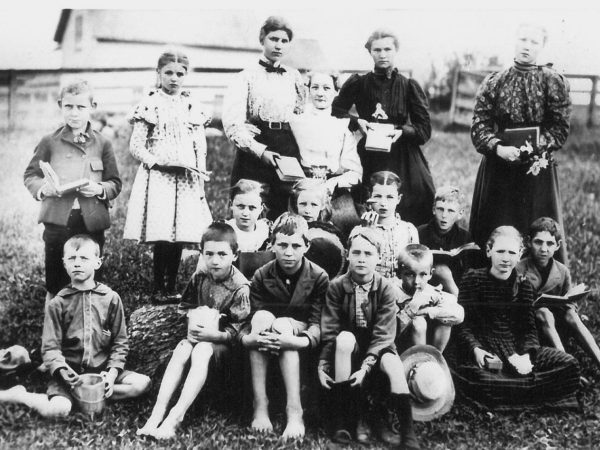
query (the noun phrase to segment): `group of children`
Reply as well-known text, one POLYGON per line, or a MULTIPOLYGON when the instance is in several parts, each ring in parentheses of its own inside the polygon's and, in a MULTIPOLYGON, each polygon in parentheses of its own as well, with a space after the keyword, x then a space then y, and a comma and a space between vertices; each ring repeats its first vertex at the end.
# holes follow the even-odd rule
MULTIPOLYGON (((473 326, 473 318, 463 308, 463 285, 473 300, 482 278, 466 277, 470 284, 459 283, 468 263, 459 259, 457 264, 434 264, 433 250, 451 250, 470 242, 469 233, 457 224, 464 211, 464 198, 457 188, 443 187, 436 193, 430 222, 417 227, 398 216, 401 181, 393 172, 383 171, 372 174, 369 198, 359 225, 346 235, 332 221, 330 194, 324 181, 308 179, 298 182, 291 191, 289 210, 270 223, 263 216, 262 184, 241 178, 230 190, 231 220, 211 223, 200 236, 200 263, 179 300, 181 309, 199 311, 189 315, 188 333, 176 347, 166 368, 152 413, 138 433, 162 439, 173 437, 185 414, 203 388, 209 374, 231 364, 232 350, 240 345, 249 359, 253 398, 252 429, 266 431, 274 429, 270 418, 267 376, 270 364, 278 364, 286 394, 286 423, 283 438, 301 438, 305 432, 301 394, 303 372, 316 377, 324 390, 332 395, 327 407, 335 411, 332 437, 339 442, 371 440, 367 400, 369 390, 385 391, 399 425, 398 433, 388 433, 387 442, 401 448, 420 448, 413 427, 411 396, 399 351, 412 345, 430 344, 443 353, 450 340, 452 327, 456 326, 479 370, 487 357, 497 356, 523 375, 535 370, 542 352, 532 353, 538 338, 501 354, 483 337, 487 330, 473 326), (310 229, 324 225, 344 244, 347 256, 343 269, 332 275, 306 256, 311 244, 310 229), (256 269, 250 281, 235 267, 239 252, 254 252, 269 249, 276 258, 256 269), (180 396, 172 408, 167 409, 189 365, 180 396)), ((90 127, 90 114, 96 105, 87 82, 77 82, 62 89, 59 102, 66 124, 40 142, 25 172, 25 184, 36 199, 42 201, 40 220, 44 225, 47 295, 42 342, 43 361, 52 378, 46 394, 28 393, 21 385, 0 392, 0 401, 22 402, 46 416, 68 415, 73 403, 71 388, 78 384, 82 373, 102 373, 108 398, 132 398, 148 391, 151 378, 125 369, 128 345, 123 306, 117 293, 98 281, 104 230, 109 227, 108 203, 119 194, 121 183, 111 143, 90 127), (43 176, 38 162, 49 161, 63 183, 87 177, 89 184, 61 196, 43 176)), ((541 217, 530 226, 527 257, 519 262, 523 248, 518 232, 509 226, 496 230, 485 251, 492 264, 481 276, 506 281, 516 269, 538 293, 566 294, 571 284, 568 269, 552 257, 563 241, 555 220, 541 217)), ((541 308, 534 312, 542 333, 557 350, 564 350, 554 322, 564 321, 600 365, 600 350, 571 303, 557 309, 541 308)), ((174 182, 180 191, 204 193, 187 178, 179 184, 179 171, 147 155, 140 173, 155 166, 162 167, 163 178, 151 174, 158 186, 174 182)), ((175 90, 179 66, 169 61, 158 69, 163 83, 175 90)), ((157 109, 136 110, 141 117, 156 115, 161 110, 157 109)), ((137 231, 148 234, 150 224, 146 219, 137 231)), ((578 377, 577 365, 569 361, 570 374, 578 377)), ((163 259, 173 252, 179 258, 178 249, 165 248, 163 259)), ((144 127, 145 140, 159 139, 144 127)), ((509 316, 509 330, 520 319, 509 316)), ((161 209, 153 211, 154 222, 160 219, 161 209)), ((157 187, 147 184, 145 195, 157 187)), ((169 114, 181 113, 177 105, 169 114)), ((165 125, 163 133, 174 132, 165 125)))

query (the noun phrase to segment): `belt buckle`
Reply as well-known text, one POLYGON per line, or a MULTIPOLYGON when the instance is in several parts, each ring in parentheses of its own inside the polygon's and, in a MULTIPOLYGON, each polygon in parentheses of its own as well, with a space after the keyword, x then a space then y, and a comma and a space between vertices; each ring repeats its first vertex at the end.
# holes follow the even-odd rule
POLYGON ((312 178, 317 179, 324 181, 326 181, 327 180, 328 168, 326 165, 322 166, 317 166, 315 165, 310 167, 310 171, 311 175, 312 178))
POLYGON ((281 130, 283 127, 281 122, 268 122, 268 125, 270 129, 279 130, 281 130))

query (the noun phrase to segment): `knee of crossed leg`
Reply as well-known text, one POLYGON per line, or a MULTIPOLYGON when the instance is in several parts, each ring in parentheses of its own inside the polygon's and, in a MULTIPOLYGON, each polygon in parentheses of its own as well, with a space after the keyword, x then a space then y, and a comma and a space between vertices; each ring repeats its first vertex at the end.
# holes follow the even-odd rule
POLYGON ((39 412, 45 417, 63 417, 67 416, 70 412, 72 408, 72 402, 68 398, 61 396, 55 396, 50 399, 45 407, 39 412))
POLYGON ((552 313, 549 309, 544 307, 545 308, 541 308, 537 309, 535 313, 537 321, 543 326, 550 326, 554 325, 554 317, 552 313))
POLYGON ((288 318, 277 318, 273 321, 271 329, 275 332, 281 334, 293 334, 294 330, 293 326, 291 322, 288 318))
POLYGON ((132 384, 133 390, 133 396, 139 396, 149 391, 151 384, 151 378, 143 374, 135 374, 136 378, 132 384))
POLYGON ((336 338, 336 351, 346 353, 352 353, 356 345, 356 340, 355 336, 351 333, 346 331, 341 331, 336 338))
POLYGON ((427 332, 427 322, 424 316, 416 316, 413 320, 412 322, 412 326, 415 332, 419 334, 423 334, 427 332))
POLYGON ((262 331, 269 330, 271 327, 275 318, 273 314, 267 311, 260 310, 255 313, 251 320, 252 333, 259 333, 262 331))

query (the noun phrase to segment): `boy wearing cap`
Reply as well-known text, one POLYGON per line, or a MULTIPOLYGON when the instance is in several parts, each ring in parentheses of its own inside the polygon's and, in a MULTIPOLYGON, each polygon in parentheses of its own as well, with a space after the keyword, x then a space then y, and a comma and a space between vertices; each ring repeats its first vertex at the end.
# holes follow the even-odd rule
POLYGON ((323 344, 318 367, 319 380, 323 388, 331 392, 331 403, 335 419, 334 442, 349 443, 351 439, 349 430, 355 414, 359 415, 356 427, 356 440, 362 443, 369 442, 370 432, 365 420, 367 411, 364 406, 365 390, 379 387, 377 383, 382 377, 387 377, 390 385, 390 393, 400 425, 400 441, 397 448, 416 449, 420 448, 414 432, 409 393, 401 361, 396 351, 394 340, 396 332, 396 299, 399 293, 393 284, 375 271, 380 259, 381 241, 376 231, 365 227, 355 227, 348 240, 348 272, 330 283, 321 317, 321 335, 323 344), (348 408, 349 403, 356 407, 348 408), (360 402, 362 407, 356 405, 360 402))

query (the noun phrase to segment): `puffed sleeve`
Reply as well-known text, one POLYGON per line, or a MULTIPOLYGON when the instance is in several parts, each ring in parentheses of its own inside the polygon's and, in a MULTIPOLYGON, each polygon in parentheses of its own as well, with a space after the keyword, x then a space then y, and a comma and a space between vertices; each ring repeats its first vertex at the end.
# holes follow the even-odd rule
MULTIPOLYGON (((360 91, 360 77, 358 74, 354 74, 344 83, 337 96, 333 101, 332 106, 332 115, 341 118, 350 118, 349 110, 355 103, 360 91)), ((351 124, 351 130, 355 130, 354 124, 351 124)))
POLYGON ((250 88, 249 80, 245 71, 241 71, 236 77, 229 87, 224 98, 222 117, 224 131, 227 137, 241 150, 250 152, 260 158, 265 150, 267 146, 258 142, 254 138, 255 134, 247 122, 248 91, 250 88))
POLYGON ((571 102, 569 92, 569 85, 567 79, 552 69, 544 68, 543 72, 546 79, 547 86, 546 99, 546 108, 544 116, 544 121, 541 128, 540 144, 540 148, 552 151, 560 149, 564 144, 568 136, 570 127, 571 102))
POLYGON ((302 76, 298 70, 294 70, 295 84, 296 97, 296 101, 294 110, 294 114, 299 115, 303 113, 307 95, 306 91, 306 87, 302 76))
POLYGON ((500 140, 496 135, 494 127, 495 123, 494 118, 494 109, 498 77, 498 73, 492 73, 487 76, 482 83, 477 91, 471 129, 471 139, 477 151, 484 155, 493 155, 500 140))
POLYGON ((340 177, 352 186, 358 184, 362 179, 363 170, 357 150, 357 142, 353 133, 347 128, 343 137, 342 151, 340 157, 340 167, 344 172, 340 177))
POLYGON ((412 79, 408 79, 408 111, 410 119, 410 124, 406 124, 402 126, 402 135, 401 139, 413 141, 419 145, 425 144, 431 138, 431 123, 427 98, 424 92, 418 83, 412 79))

